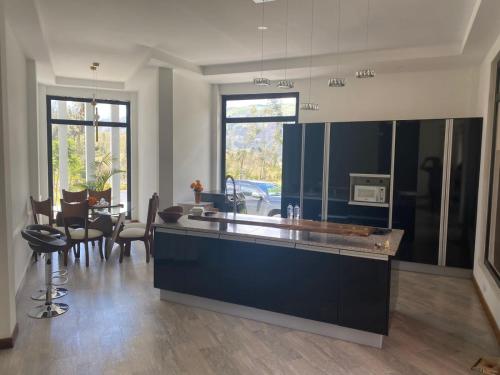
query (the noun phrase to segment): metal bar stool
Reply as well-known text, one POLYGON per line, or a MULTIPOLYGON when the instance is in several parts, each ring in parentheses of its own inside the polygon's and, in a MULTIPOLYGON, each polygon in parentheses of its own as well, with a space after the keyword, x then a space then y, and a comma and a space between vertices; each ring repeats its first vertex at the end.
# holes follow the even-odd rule
POLYGON ((28 241, 29 245, 33 251, 40 255, 44 254, 46 259, 45 276, 46 290, 40 290, 31 297, 37 300, 45 300, 45 303, 34 308, 29 311, 28 315, 33 318, 50 318, 64 314, 70 307, 64 303, 54 303, 53 298, 59 298, 67 294, 67 290, 63 288, 54 288, 52 281, 53 277, 52 262, 52 253, 65 250, 68 246, 66 238, 60 231, 49 226, 36 224, 28 226, 21 232, 24 239, 28 241))

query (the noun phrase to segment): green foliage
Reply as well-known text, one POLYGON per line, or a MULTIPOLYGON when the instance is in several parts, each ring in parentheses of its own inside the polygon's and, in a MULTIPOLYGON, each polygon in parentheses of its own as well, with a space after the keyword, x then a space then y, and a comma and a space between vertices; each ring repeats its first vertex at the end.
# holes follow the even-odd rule
POLYGON ((226 169, 227 173, 232 175, 236 178, 241 179, 260 180, 273 182, 281 186, 282 162, 282 151, 283 137, 282 133, 283 125, 280 123, 250 123, 248 124, 228 124, 226 135, 226 169))
POLYGON ((92 169, 94 170, 94 174, 91 180, 87 182, 79 184, 79 188, 84 188, 96 191, 101 191, 106 190, 109 186, 109 181, 113 175, 124 173, 125 171, 118 169, 111 168, 114 160, 109 152, 92 163, 92 169))

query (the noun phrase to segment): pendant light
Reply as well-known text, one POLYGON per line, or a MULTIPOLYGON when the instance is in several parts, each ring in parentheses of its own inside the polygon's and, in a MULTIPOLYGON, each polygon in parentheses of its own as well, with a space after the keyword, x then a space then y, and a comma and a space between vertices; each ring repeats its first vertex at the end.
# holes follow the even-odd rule
POLYGON ((340 42, 341 20, 341 0, 338 0, 337 15, 337 57, 336 76, 329 79, 328 86, 332 88, 338 88, 345 87, 346 83, 345 78, 340 78, 339 72, 340 68, 340 42))
POLYGON ((94 90, 93 97, 91 103, 93 110, 92 109, 93 117, 93 125, 95 128, 95 141, 98 142, 98 130, 99 122, 98 124, 99 119, 98 108, 96 99, 97 91, 97 71, 100 64, 98 62, 94 62, 90 67, 91 70, 93 74, 94 84, 94 90))
POLYGON ((313 48, 314 18, 314 10, 315 0, 311 0, 311 24, 310 43, 310 47, 309 70, 309 86, 308 101, 301 103, 300 109, 302 110, 315 111, 319 110, 319 104, 312 102, 311 103, 312 69, 313 48))
POLYGON ((264 54, 264 33, 267 28, 264 23, 265 19, 265 1, 261 2, 262 12, 261 23, 258 27, 258 30, 260 30, 261 34, 261 69, 260 77, 254 79, 253 83, 257 86, 269 86, 271 85, 271 81, 267 78, 263 77, 264 54))
POLYGON ((286 0, 286 9, 285 16, 286 14, 285 29, 285 60, 284 79, 279 81, 277 85, 278 88, 286 89, 290 89, 294 88, 294 82, 291 80, 287 79, 287 74, 288 52, 288 29, 289 7, 289 0, 286 0))
MULTIPOLYGON (((374 69, 370 68, 359 69, 355 74, 356 78, 362 79, 373 78, 375 77, 375 73, 374 69)), ((366 49, 368 48, 369 32, 369 28, 370 6, 370 0, 367 0, 366 24, 365 48, 366 49)))

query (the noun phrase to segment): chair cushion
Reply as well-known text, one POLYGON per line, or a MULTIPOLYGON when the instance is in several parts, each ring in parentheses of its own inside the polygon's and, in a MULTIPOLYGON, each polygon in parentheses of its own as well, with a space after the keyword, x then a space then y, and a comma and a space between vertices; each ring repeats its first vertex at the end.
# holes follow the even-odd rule
POLYGON ((127 228, 125 229, 119 233, 119 237, 122 238, 126 239, 135 238, 141 238, 145 236, 145 228, 127 228))
POLYGON ((145 228, 146 226, 146 224, 138 222, 133 222, 129 223, 126 223, 124 229, 135 228, 145 228))
MULTIPOLYGON (((54 223, 52 226, 53 228, 58 230, 59 231, 63 233, 65 233, 65 227, 63 226, 56 226, 58 225, 54 223)), ((70 231, 72 230, 70 227, 70 231)))
MULTIPOLYGON (((85 235, 85 231, 83 228, 79 228, 71 231, 70 232, 71 239, 77 240, 81 240, 84 239, 85 235)), ((103 232, 100 231, 95 229, 88 229, 88 239, 94 239, 103 236, 103 232)))
MULTIPOLYGON (((54 224, 55 225, 52 225, 53 228, 59 231, 63 234, 65 234, 65 227, 59 227, 54 224)), ((46 231, 42 230, 41 233, 49 235, 52 234, 46 231)), ((70 233, 73 229, 70 228, 70 233)))

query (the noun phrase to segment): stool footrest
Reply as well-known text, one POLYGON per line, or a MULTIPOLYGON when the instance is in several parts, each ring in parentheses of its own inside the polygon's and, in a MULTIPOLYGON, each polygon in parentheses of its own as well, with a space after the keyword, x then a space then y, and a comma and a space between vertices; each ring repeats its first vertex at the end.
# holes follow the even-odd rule
POLYGON ((38 319, 49 318, 55 317, 63 314, 69 310, 69 305, 62 303, 49 303, 51 304, 46 304, 38 306, 30 310, 28 314, 30 317, 38 319))
MULTIPOLYGON (((55 299, 60 298, 64 296, 68 293, 68 289, 62 288, 52 287, 52 299, 55 299)), ((40 289, 38 290, 32 294, 31 298, 34 300, 41 301, 45 301, 46 299, 46 289, 40 289)))

